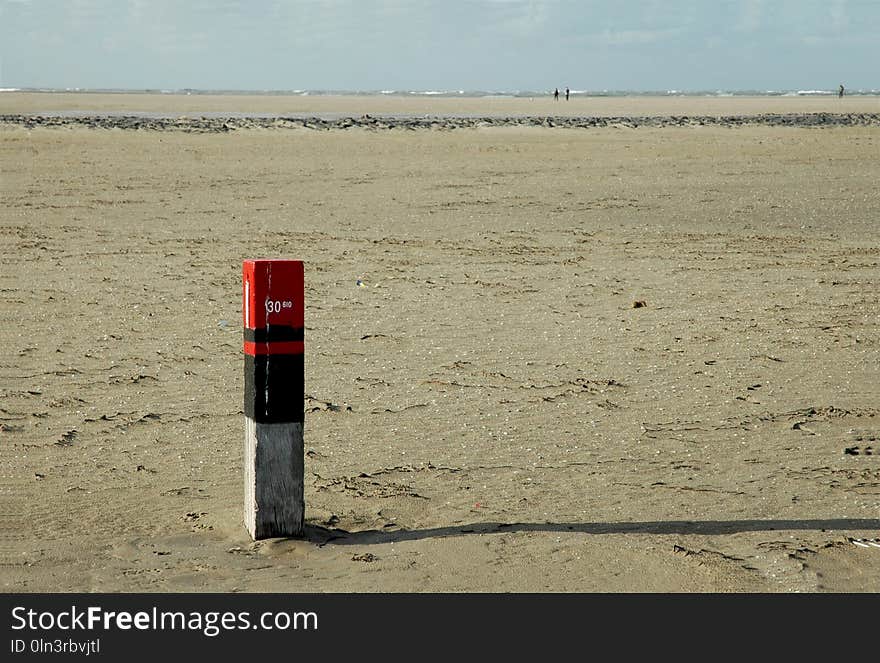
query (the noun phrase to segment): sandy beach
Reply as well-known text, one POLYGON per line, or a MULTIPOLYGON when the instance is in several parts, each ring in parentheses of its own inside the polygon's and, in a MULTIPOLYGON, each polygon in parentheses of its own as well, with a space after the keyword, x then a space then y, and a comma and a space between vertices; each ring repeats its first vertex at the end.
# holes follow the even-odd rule
POLYGON ((577 96, 556 101, 549 95, 545 97, 440 97, 409 95, 375 95, 353 96, 318 95, 235 95, 106 93, 41 93, 14 92, 0 94, 0 113, 48 113, 66 111, 197 114, 204 113, 261 113, 277 115, 342 115, 356 117, 365 114, 377 115, 498 116, 606 116, 755 115, 765 113, 880 113, 880 99, 876 96, 846 96, 841 100, 835 95, 700 97, 689 96, 609 97, 577 96))
POLYGON ((465 99, 0 93, 0 322, 0 453, 4 502, 1 583, 6 592, 880 592, 880 192, 880 134, 875 124, 626 126, 312 129, 301 125, 188 131, 186 122, 163 130, 27 124, 20 117, 56 113, 235 114, 372 116, 636 117, 878 114, 877 97, 465 99), (261 257, 302 259, 306 275, 306 537, 252 542, 243 526, 241 261, 261 257))

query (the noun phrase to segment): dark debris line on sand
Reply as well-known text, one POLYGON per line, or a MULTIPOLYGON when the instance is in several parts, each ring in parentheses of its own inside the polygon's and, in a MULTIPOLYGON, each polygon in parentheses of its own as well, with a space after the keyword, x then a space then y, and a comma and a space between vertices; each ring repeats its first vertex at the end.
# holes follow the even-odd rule
POLYGON ((177 131, 196 133, 219 133, 242 129, 285 129, 294 128, 320 130, 360 128, 377 130, 390 129, 418 130, 423 129, 447 130, 486 127, 526 126, 563 128, 642 127, 653 128, 675 126, 754 126, 827 127, 872 126, 880 125, 880 113, 805 113, 801 114, 769 114, 722 116, 610 116, 588 117, 555 116, 460 117, 426 116, 422 117, 368 116, 328 119, 317 117, 196 117, 162 118, 135 116, 84 115, 71 117, 48 115, 14 114, 0 115, 0 124, 23 126, 27 128, 44 127, 59 127, 136 130, 177 131))

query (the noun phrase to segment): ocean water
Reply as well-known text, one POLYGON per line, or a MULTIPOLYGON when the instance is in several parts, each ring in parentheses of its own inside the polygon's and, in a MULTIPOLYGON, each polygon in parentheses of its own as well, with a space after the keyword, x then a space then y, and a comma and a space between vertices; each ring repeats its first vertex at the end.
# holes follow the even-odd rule
MULTIPOLYGON (((445 97, 454 98, 528 98, 552 96, 553 90, 394 90, 246 90, 212 89, 112 89, 82 88, 0 88, 0 92, 52 92, 150 94, 189 95, 258 95, 281 96, 327 96, 331 95, 364 96, 445 97)), ((733 97, 742 96, 755 97, 835 96, 838 92, 837 87, 826 90, 818 89, 748 90, 570 90, 571 97, 616 97, 645 96, 668 97, 672 96, 693 97, 733 97)), ((880 89, 846 89, 846 96, 880 96, 880 89)))

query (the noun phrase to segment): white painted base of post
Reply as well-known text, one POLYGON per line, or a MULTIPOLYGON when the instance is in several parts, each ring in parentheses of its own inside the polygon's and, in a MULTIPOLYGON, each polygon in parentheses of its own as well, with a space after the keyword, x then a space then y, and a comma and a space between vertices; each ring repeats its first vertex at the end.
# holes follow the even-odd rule
POLYGON ((245 451, 244 466, 245 488, 245 526, 254 540, 275 537, 301 537, 304 529, 304 452, 302 423, 259 423, 245 416, 245 451))

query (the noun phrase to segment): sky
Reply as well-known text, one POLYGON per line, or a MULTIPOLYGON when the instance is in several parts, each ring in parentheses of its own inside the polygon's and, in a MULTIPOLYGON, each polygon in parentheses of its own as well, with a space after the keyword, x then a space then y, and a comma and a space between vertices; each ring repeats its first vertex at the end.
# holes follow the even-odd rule
POLYGON ((541 91, 566 86, 579 91, 835 90, 843 82, 849 90, 880 90, 880 0, 0 0, 0 88, 283 90, 442 90, 541 91))

